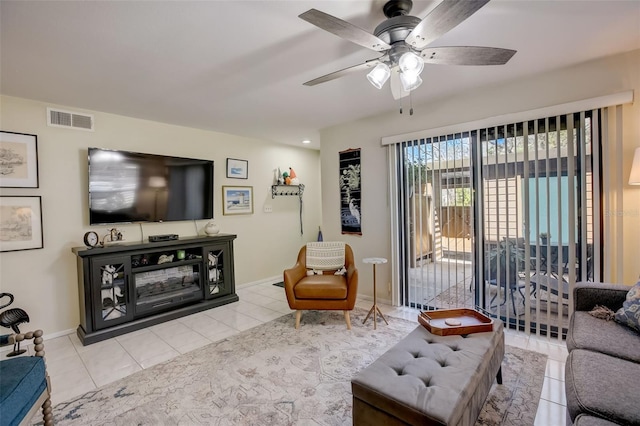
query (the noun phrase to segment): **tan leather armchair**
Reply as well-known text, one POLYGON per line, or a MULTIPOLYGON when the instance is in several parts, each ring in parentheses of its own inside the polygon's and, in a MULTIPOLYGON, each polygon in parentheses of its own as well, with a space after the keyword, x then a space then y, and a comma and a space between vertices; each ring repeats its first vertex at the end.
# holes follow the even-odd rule
POLYGON ((306 245, 300 249, 296 264, 290 269, 284 270, 284 286, 288 303, 291 309, 297 310, 295 328, 299 328, 302 310, 343 310, 347 329, 351 329, 349 312, 354 308, 357 294, 358 278, 358 271, 355 265, 352 249, 349 245, 345 243, 345 266, 348 272, 344 275, 334 275, 334 271, 323 271, 323 275, 313 275, 307 276, 306 257, 306 245))

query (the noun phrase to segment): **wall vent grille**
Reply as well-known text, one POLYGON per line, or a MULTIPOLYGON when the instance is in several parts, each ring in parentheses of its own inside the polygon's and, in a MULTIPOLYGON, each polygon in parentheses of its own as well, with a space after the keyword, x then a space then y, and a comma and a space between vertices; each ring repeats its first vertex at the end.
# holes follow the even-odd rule
POLYGON ((83 114, 51 108, 47 108, 47 126, 60 127, 77 129, 81 130, 94 131, 94 119, 93 115, 87 114, 83 114))

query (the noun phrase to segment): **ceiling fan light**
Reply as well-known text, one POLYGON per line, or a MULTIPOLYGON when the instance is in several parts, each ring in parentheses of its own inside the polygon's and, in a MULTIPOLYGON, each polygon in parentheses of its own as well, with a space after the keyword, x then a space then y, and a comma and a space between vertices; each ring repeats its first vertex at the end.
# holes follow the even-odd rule
POLYGON ((422 58, 418 55, 412 52, 406 52, 400 57, 399 62, 399 66, 402 72, 411 76, 418 76, 422 71, 424 67, 424 62, 422 58))
POLYGON ((421 85, 423 81, 419 75, 413 75, 402 72, 400 75, 400 79, 403 89, 408 92, 413 90, 417 88, 421 85))
POLYGON ((390 76, 390 71, 389 66, 383 63, 379 63, 374 69, 367 74, 367 77, 371 84, 378 89, 381 89, 390 76))

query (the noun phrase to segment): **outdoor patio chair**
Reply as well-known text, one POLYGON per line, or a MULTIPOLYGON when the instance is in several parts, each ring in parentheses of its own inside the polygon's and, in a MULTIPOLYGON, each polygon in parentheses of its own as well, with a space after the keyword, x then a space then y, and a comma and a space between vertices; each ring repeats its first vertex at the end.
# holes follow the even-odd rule
POLYGON ((560 296, 563 305, 568 305, 569 295, 569 283, 565 280, 549 274, 539 274, 531 277, 530 281, 532 284, 532 294, 537 297, 538 290, 545 291, 556 296, 560 296))
POLYGON ((522 257, 522 248, 505 239, 499 243, 496 247, 488 251, 488 272, 485 278, 487 283, 491 286, 496 286, 498 289, 490 302, 490 307, 494 307, 493 303, 502 289, 504 297, 500 305, 507 303, 507 292, 511 299, 514 315, 517 315, 515 300, 515 292, 518 291, 522 297, 524 305, 525 296, 522 290, 527 285, 520 280, 519 272, 521 269, 522 257))

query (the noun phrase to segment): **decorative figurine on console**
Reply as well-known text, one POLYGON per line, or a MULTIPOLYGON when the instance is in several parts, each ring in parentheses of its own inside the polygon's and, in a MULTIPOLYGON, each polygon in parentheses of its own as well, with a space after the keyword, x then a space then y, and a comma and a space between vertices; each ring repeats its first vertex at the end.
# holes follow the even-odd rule
POLYGON ((218 257, 214 254, 210 252, 209 254, 208 252, 208 265, 210 273, 209 276, 209 280, 212 281, 217 281, 219 277, 218 276, 218 272, 219 272, 217 268, 218 262, 218 257))
POLYGON ((173 254, 169 255, 164 254, 160 256, 157 263, 159 265, 165 263, 169 263, 173 262, 174 255, 173 254))
POLYGON ((210 236, 218 234, 220 230, 218 225, 214 222, 210 221, 205 225, 204 230, 205 233, 210 236))
POLYGON ((107 243, 111 243, 123 241, 123 235, 121 231, 116 228, 109 229, 109 233, 104 236, 102 241, 101 244, 103 246, 107 244, 107 243))
POLYGON ((105 285, 109 285, 113 284, 113 279, 116 271, 116 267, 112 265, 105 265, 103 270, 102 277, 102 284, 105 285))

